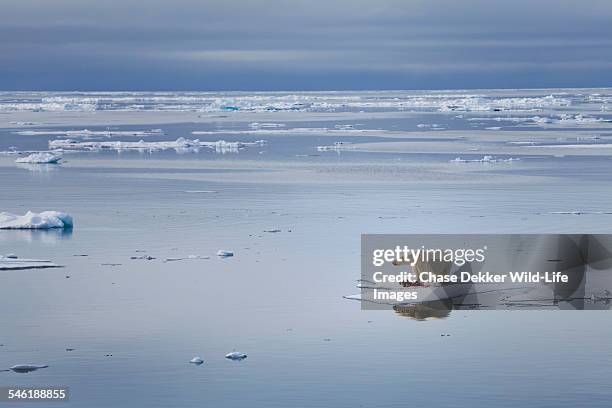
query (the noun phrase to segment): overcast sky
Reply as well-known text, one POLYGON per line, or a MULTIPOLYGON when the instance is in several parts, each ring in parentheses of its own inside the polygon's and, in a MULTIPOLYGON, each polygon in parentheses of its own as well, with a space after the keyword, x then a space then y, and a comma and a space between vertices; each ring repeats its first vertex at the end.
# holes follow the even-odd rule
POLYGON ((261 90, 425 89, 612 86, 612 1, 462 0, 306 0, 173 0, 0 0, 0 90, 261 90))

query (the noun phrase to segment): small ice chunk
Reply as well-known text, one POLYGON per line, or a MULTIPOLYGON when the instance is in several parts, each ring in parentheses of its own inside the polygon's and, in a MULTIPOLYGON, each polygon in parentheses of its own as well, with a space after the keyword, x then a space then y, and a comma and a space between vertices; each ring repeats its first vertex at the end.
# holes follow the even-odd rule
POLYGON ((248 357, 247 356, 247 355, 243 353, 234 351, 225 355, 225 358, 232 360, 242 360, 248 357))
POLYGON ((55 211, 46 211, 39 213, 28 211, 25 215, 21 216, 5 212, 0 212, 0 229, 47 229, 56 228, 71 229, 73 226, 73 218, 66 213, 55 211))
POLYGON ((48 367, 48 365, 44 365, 24 364, 18 364, 20 365, 15 365, 9 368, 11 370, 18 373, 25 373, 48 367))
POLYGON ((191 254, 184 257, 168 257, 164 259, 164 262, 169 262, 185 260, 209 259, 211 258, 209 256, 201 255, 195 255, 191 254))
POLYGON ((196 365, 200 365, 204 363, 204 361, 201 357, 198 356, 194 357, 188 362, 196 365))
POLYGON ((352 145, 351 142, 346 142, 338 141, 340 142, 335 142, 334 145, 326 146, 317 146, 317 150, 320 151, 330 151, 351 150, 356 148, 352 145))
POLYGON ((136 256, 131 256, 130 259, 137 260, 152 260, 156 259, 155 257, 148 255, 144 254, 146 255, 136 256))
POLYGON ((11 254, 6 256, 0 256, 0 270, 20 270, 29 269, 52 268, 56 268, 61 266, 47 260, 25 259, 18 258, 14 255, 11 254))
POLYGON ((285 127, 285 124, 281 123, 260 123, 254 122, 249 124, 249 128, 250 127, 254 129, 267 128, 276 128, 285 127))
POLYGON ((217 252, 217 256, 224 258, 228 257, 232 257, 234 256, 234 252, 227 250, 220 250, 217 252))
POLYGON ((458 157, 449 161, 451 163, 508 163, 522 160, 519 158, 513 158, 511 157, 506 159, 500 158, 496 158, 490 155, 486 155, 481 159, 463 159, 460 157, 458 157))
POLYGON ((35 153, 28 155, 30 156, 20 158, 15 161, 17 163, 40 164, 58 164, 62 157, 62 156, 57 154, 46 152, 41 152, 39 153, 35 153))

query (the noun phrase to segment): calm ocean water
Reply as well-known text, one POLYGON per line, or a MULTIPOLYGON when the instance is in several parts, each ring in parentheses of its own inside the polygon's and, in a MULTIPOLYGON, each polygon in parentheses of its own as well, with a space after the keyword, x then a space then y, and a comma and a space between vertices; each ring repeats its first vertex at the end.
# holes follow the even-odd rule
MULTIPOLYGON (((66 163, 56 167, 15 166, 13 156, 0 156, 0 210, 12 212, 62 210, 76 218, 73 232, 0 231, 0 254, 14 253, 22 257, 54 260, 65 268, 0 272, 0 369, 21 363, 49 364, 49 368, 26 374, 0 372, 0 386, 69 386, 72 400, 56 406, 95 407, 242 407, 399 406, 458 407, 609 407, 611 402, 610 311, 453 311, 444 319, 414 320, 389 311, 362 311, 359 304, 341 297, 358 291, 360 233, 611 232, 612 211, 612 159, 607 155, 558 157, 525 155, 519 163, 451 167, 455 153, 318 152, 316 147, 341 140, 354 142, 389 141, 384 135, 268 134, 268 145, 223 155, 210 150, 180 155, 175 152, 85 152, 65 154, 66 163), (244 361, 228 361, 223 355, 236 349, 249 355, 244 361), (235 251, 234 258, 220 259, 214 255, 220 248, 235 251), (206 361, 199 367, 187 362, 197 354, 206 361), (191 255, 211 257, 164 262, 165 258, 182 258, 191 255), (146 253, 156 259, 129 259, 146 253), (550 213, 581 210, 583 215, 550 213)), ((404 117, 363 120, 364 128, 414 130, 418 124, 437 124, 458 132, 473 129, 468 119, 437 111, 404 117)), ((8 126, 0 131, 0 149, 43 150, 53 135, 23 136, 8 126)), ((196 130, 219 129, 219 124, 172 123, 133 126, 121 125, 118 129, 162 128, 167 134, 146 140, 172 140, 196 130)), ((211 134, 199 139, 257 141, 262 135, 211 134)), ((245 130, 264 113, 254 112, 248 119, 221 125, 245 130)), ((313 126, 306 113, 296 112, 291 127, 313 126)), ((427 130, 417 135, 422 142, 436 141, 436 132, 427 130)), ((332 120, 317 122, 318 128, 350 123, 332 120)), ((580 125, 605 138, 610 130, 580 125)), ((85 126, 52 125, 44 129, 81 129, 85 126)), ((562 130, 571 136, 576 129, 570 126, 562 130)), ((543 129, 525 128, 535 136, 543 129)))

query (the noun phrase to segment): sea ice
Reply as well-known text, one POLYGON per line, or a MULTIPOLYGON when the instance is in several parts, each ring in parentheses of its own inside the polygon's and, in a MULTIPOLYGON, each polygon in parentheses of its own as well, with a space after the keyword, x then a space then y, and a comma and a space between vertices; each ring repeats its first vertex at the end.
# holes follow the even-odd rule
POLYGON ((196 365, 200 365, 204 363, 204 361, 201 357, 197 356, 193 358, 189 361, 189 362, 196 365))
POLYGON ((72 139, 60 139, 48 141, 50 148, 55 149, 80 150, 87 150, 94 151, 106 149, 113 150, 128 150, 132 149, 136 150, 153 151, 172 149, 180 150, 204 147, 210 148, 220 152, 231 150, 239 151, 237 150, 249 146, 258 146, 265 145, 267 141, 261 140, 253 142, 229 142, 222 140, 214 142, 205 142, 198 139, 192 140, 180 137, 174 141, 162 141, 148 142, 141 140, 137 142, 115 141, 95 141, 79 142, 72 139))
POLYGON ((175 261, 188 260, 202 259, 206 260, 211 258, 209 256, 197 255, 189 255, 185 257, 169 257, 164 259, 164 262, 171 262, 175 261))
POLYGON ((509 162, 520 161, 520 158, 497 159, 493 156, 489 155, 485 155, 482 159, 463 159, 460 157, 450 160, 451 163, 490 163, 509 162))
POLYGON ((65 213, 56 211, 46 211, 39 213, 28 211, 25 215, 21 216, 5 212, 0 212, 0 229, 49 229, 54 228, 71 229, 73 226, 73 218, 69 215, 65 213))
POLYGON ((0 254, 0 270, 19 270, 30 269, 53 268, 62 267, 48 260, 24 259, 19 258, 12 254, 8 254, 10 255, 2 256, 0 254))
POLYGON ((317 149, 319 151, 331 151, 350 150, 355 149, 355 145, 354 147, 350 142, 335 142, 334 145, 328 146, 318 146, 317 149))
POLYGON ((132 130, 97 130, 93 131, 88 129, 83 129, 81 130, 30 130, 16 131, 15 133, 20 135, 29 136, 48 135, 65 136, 77 138, 104 137, 109 137, 128 136, 137 137, 159 135, 166 134, 162 129, 154 129, 138 131, 132 130))
POLYGON ((16 163, 39 164, 57 164, 62 159, 61 155, 48 152, 42 152, 38 153, 34 153, 29 155, 30 156, 20 158, 15 161, 16 163))
POLYGON ((248 357, 247 356, 247 355, 243 353, 234 351, 225 355, 225 358, 232 360, 242 360, 248 357))
POLYGON ((260 123, 254 122, 249 124, 249 128, 250 127, 254 129, 267 128, 274 128, 285 127, 285 124, 279 123, 260 123))
POLYGON ((20 365, 15 365, 9 368, 11 370, 18 373, 25 373, 48 367, 48 365, 44 365, 24 364, 18 364, 20 365))

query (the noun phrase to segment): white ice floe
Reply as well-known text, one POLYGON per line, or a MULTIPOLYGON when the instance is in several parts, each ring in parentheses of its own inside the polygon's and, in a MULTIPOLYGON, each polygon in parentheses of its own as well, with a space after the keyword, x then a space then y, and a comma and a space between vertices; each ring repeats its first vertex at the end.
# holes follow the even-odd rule
POLYGON ((39 213, 29 211, 24 215, 22 216, 5 212, 0 212, 0 229, 50 229, 54 228, 71 229, 73 226, 73 218, 69 215, 65 213, 56 211, 46 211, 39 213))
POLYGON ((10 121, 9 124, 19 126, 36 126, 41 124, 37 122, 27 121, 10 121))
POLYGON ((509 158, 505 159, 501 158, 496 158, 490 155, 486 155, 479 159, 463 159, 460 157, 450 160, 451 163, 505 163, 509 162, 520 161, 520 158, 509 158))
POLYGON ((166 133, 161 129, 139 130, 95 130, 84 129, 80 130, 28 130, 13 132, 20 135, 30 136, 45 135, 66 136, 76 138, 108 137, 133 136, 131 137, 154 136, 163 135, 166 133))
POLYGON ((260 140, 253 142, 229 142, 222 140, 214 142, 207 142, 196 139, 192 140, 180 137, 174 141, 162 141, 148 142, 141 140, 137 142, 115 141, 93 141, 79 142, 72 139, 59 139, 49 141, 49 147, 53 149, 80 150, 96 151, 101 150, 131 150, 156 151, 170 149, 176 149, 176 150, 205 147, 219 152, 232 151, 236 151, 248 146, 261 146, 266 144, 266 141, 260 140))
POLYGON ((197 356, 193 358, 188 362, 196 365, 200 365, 204 363, 204 361, 201 357, 197 356))
POLYGON ((535 145, 538 143, 534 141, 509 141, 506 143, 510 144, 519 145, 526 145, 524 146, 531 145, 535 145))
POLYGON ((317 146, 317 150, 320 151, 336 151, 347 150, 351 150, 355 149, 355 145, 354 147, 350 142, 335 142, 334 145, 326 146, 317 146))
POLYGON ((232 360, 242 360, 248 357, 247 356, 247 355, 243 353, 234 351, 225 355, 225 358, 232 360))
POLYGON ((33 153, 26 157, 19 158, 14 162, 18 163, 39 164, 58 164, 62 158, 62 156, 58 154, 49 152, 41 152, 37 153, 33 153))
POLYGON ((185 260, 191 260, 202 259, 207 260, 205 259, 210 259, 210 256, 198 255, 189 255, 185 257, 169 257, 164 259, 164 262, 169 262, 185 260))
POLYGON ((8 150, 2 151, 0 151, 0 155, 6 156, 15 155, 19 155, 25 153, 20 151, 15 146, 11 146, 7 148, 9 149, 8 150))
POLYGON ((445 129, 443 125, 436 124, 434 123, 430 124, 420 123, 422 124, 417 124, 417 128, 430 128, 434 130, 443 130, 445 129))
POLYGON ((24 364, 20 364, 10 367, 11 371, 19 373, 25 373, 38 370, 39 369, 47 368, 48 366, 49 365, 44 365, 24 364))
POLYGON ((59 94, 49 93, 41 93, 25 98, 19 95, 0 101, 0 111, 13 112, 17 111, 50 112, 75 111, 82 112, 105 111, 155 111, 224 113, 241 112, 340 112, 349 110, 358 111, 388 109, 403 111, 407 110, 422 111, 486 111, 539 110, 570 106, 574 99, 580 99, 585 103, 601 103, 602 96, 591 100, 587 97, 574 94, 560 94, 520 96, 503 96, 450 91, 435 92, 385 91, 363 93, 357 92, 340 92, 336 93, 320 92, 296 93, 264 93, 236 94, 201 92, 122 92, 118 93, 100 92, 76 92, 59 94))
POLYGON ((0 255, 0 270, 15 270, 32 269, 53 268, 61 267, 60 266, 48 260, 24 259, 19 258, 12 254, 4 256, 0 255))
POLYGON ((550 212, 547 214, 560 215, 612 215, 612 211, 581 211, 576 210, 572 211, 556 211, 550 212))
POLYGON ((595 117, 581 114, 568 114, 564 113, 559 115, 541 116, 517 117, 477 117, 469 118, 468 121, 474 121, 481 122, 485 121, 508 122, 515 123, 519 125, 537 125, 545 127, 550 127, 551 125, 568 126, 583 126, 606 123, 612 122, 611 120, 599 117, 595 117))
POLYGON ((259 135, 292 134, 340 134, 344 135, 357 134, 378 134, 390 132, 388 130, 382 129, 357 129, 352 126, 354 125, 335 125, 334 128, 321 127, 305 128, 255 128, 248 130, 238 130, 228 129, 209 131, 192 131, 192 135, 214 135, 221 134, 244 135, 259 135))
POLYGON ((534 145, 530 145, 524 147, 553 148, 580 149, 607 149, 612 148, 612 143, 584 143, 582 144, 550 144, 544 145, 545 144, 534 145))
POLYGON ((269 128, 278 128, 285 127, 285 124, 281 123, 261 123, 253 122, 255 123, 250 123, 249 126, 250 127, 254 129, 269 128))
POLYGON ((217 256, 224 258, 228 257, 232 257, 234 256, 234 252, 227 250, 220 250, 217 252, 217 256))

